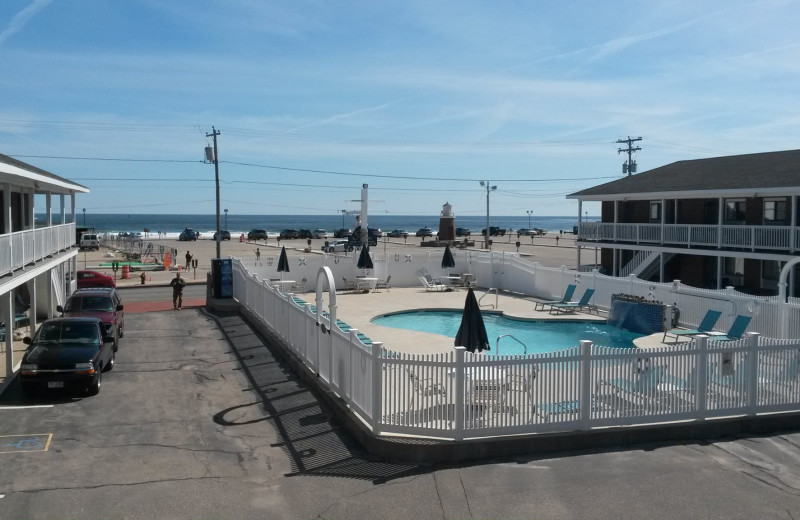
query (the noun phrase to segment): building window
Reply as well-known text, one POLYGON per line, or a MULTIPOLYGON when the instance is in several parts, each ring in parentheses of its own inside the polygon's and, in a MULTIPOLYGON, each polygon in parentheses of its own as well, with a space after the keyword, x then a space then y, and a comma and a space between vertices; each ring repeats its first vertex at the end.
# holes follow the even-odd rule
POLYGON ((763 260, 762 263, 762 279, 770 281, 778 281, 781 269, 781 262, 773 260, 763 260))
POLYGON ((781 198, 779 199, 765 199, 764 204, 764 224, 786 224, 788 220, 788 204, 786 198, 781 198))
POLYGON ((729 199, 725 201, 725 223, 744 223, 746 214, 746 199, 729 199))
POLYGON ((661 222, 661 202, 656 202, 654 201, 650 203, 649 220, 652 222, 661 222))

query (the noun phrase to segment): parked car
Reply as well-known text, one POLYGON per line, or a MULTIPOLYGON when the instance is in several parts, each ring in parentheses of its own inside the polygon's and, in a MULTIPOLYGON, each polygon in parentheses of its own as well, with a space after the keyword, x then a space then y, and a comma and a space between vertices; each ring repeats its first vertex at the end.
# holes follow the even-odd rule
POLYGON ((340 228, 334 232, 334 238, 347 238, 352 235, 353 231, 350 229, 344 228, 340 228))
POLYGON ((268 237, 267 231, 263 229, 253 229, 247 233, 247 240, 259 240, 261 239, 266 240, 268 237))
POLYGON ((303 239, 309 239, 313 238, 312 230, 308 229, 300 229, 298 232, 298 238, 303 239))
POLYGON ((77 285, 78 289, 93 287, 115 287, 116 283, 113 277, 95 271, 85 270, 81 270, 77 272, 77 285))
POLYGON ((521 228, 516 231, 516 232, 518 236, 527 236, 534 235, 535 233, 533 229, 525 228, 521 228))
POLYGON ((322 247, 323 252, 329 253, 350 252, 354 251, 354 246, 350 244, 349 240, 338 240, 330 243, 322 247))
MULTIPOLYGON (((361 230, 360 225, 354 229, 352 234, 348 237, 349 244, 355 247, 361 247, 361 230)), ((375 228, 368 228, 368 246, 377 246, 377 240, 379 236, 380 230, 375 228)))
POLYGON ((393 238, 407 238, 409 234, 406 230, 395 229, 387 233, 387 236, 393 238))
MULTIPOLYGON (((222 241, 227 240, 231 240, 231 235, 230 231, 226 230, 220 230, 220 240, 222 241)), ((217 241, 217 233, 215 232, 213 236, 213 240, 217 241)))
MULTIPOLYGON (((490 226, 489 228, 489 232, 490 236, 505 236, 506 230, 495 226, 490 226)), ((486 228, 485 228, 481 230, 481 235, 486 235, 486 228)))
POLYGON ((325 239, 330 238, 330 234, 327 230, 323 229, 315 229, 312 233, 312 238, 317 239, 325 239))
POLYGON ((33 338, 27 336, 22 340, 28 347, 22 359, 19 374, 19 379, 23 392, 28 394, 40 389, 65 389, 76 388, 88 390, 90 394, 97 394, 100 388, 103 372, 113 369, 115 359, 114 338, 103 333, 103 325, 98 318, 85 317, 81 318, 71 317, 50 319, 42 323, 33 338))
POLYGON ((472 234, 471 233, 470 229, 465 228, 457 227, 455 232, 457 237, 458 236, 469 236, 472 234))
POLYGON ((425 228, 420 228, 416 233, 416 237, 420 237, 433 236, 433 232, 430 228, 424 227, 425 228))
POLYGON ((293 239, 300 238, 300 232, 294 229, 285 229, 280 232, 279 237, 281 239, 293 239))
POLYGON ((179 241, 196 241, 198 237, 199 233, 189 228, 185 228, 179 235, 179 241))
POLYGON ((99 250, 100 246, 98 235, 93 233, 87 233, 82 235, 79 244, 79 250, 99 250))
POLYGON ((124 307, 115 288, 109 287, 94 287, 77 290, 69 297, 64 306, 57 306, 57 310, 62 313, 62 317, 95 317, 100 319, 103 324, 105 335, 114 337, 114 351, 118 350, 120 338, 124 337, 124 307))

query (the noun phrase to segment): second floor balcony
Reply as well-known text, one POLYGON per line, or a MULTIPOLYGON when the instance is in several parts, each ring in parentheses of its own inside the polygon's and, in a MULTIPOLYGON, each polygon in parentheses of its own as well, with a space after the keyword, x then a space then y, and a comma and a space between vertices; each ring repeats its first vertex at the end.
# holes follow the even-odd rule
POLYGON ((800 227, 784 226, 720 225, 694 224, 650 224, 591 222, 584 222, 579 225, 578 239, 584 241, 660 245, 672 247, 727 249, 792 253, 800 250, 800 227))
POLYGON ((21 231, 0 235, 0 277, 9 273, 71 247, 75 245, 76 230, 74 222, 58 225, 21 231))

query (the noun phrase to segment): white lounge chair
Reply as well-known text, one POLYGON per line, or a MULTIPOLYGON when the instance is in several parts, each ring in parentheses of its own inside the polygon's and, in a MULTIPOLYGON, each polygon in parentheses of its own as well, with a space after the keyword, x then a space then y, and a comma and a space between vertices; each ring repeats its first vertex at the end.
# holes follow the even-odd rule
POLYGON ((440 282, 436 281, 429 282, 425 277, 421 276, 420 275, 419 279, 426 291, 443 291, 447 290, 447 286, 440 282))

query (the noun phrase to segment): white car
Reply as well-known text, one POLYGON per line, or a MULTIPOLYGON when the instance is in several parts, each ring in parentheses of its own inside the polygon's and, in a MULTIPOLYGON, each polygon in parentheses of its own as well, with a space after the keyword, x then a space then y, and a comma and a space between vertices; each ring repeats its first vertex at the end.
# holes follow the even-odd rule
POLYGON ((330 234, 327 230, 323 229, 317 229, 312 232, 312 238, 319 239, 326 239, 330 238, 330 234))
POLYGON ((354 251, 354 246, 350 245, 350 243, 346 240, 337 240, 339 241, 330 242, 327 246, 323 246, 322 250, 327 253, 350 252, 354 251))

